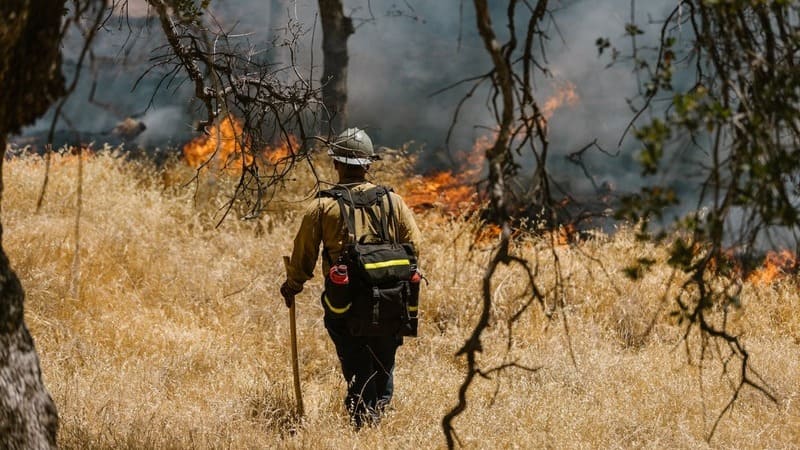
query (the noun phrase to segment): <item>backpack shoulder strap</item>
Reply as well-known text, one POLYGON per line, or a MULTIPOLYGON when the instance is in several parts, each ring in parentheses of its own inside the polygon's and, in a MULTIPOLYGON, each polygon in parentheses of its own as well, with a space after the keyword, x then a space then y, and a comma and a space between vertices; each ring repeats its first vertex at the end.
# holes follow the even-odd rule
POLYGON ((357 238, 356 234, 355 219, 355 207, 348 208, 346 205, 345 198, 352 199, 351 191, 345 187, 338 185, 326 190, 320 190, 317 195, 318 198, 332 198, 337 202, 341 216, 345 223, 348 233, 349 242, 355 242, 357 238))
POLYGON ((396 239, 389 233, 390 226, 395 225, 394 210, 390 194, 393 190, 384 186, 378 186, 362 191, 354 191, 344 186, 337 185, 329 189, 319 191, 317 195, 320 198, 324 197, 331 198, 337 201, 342 216, 345 222, 351 242, 356 242, 358 238, 355 225, 355 209, 363 210, 369 217, 375 228, 379 232, 381 239, 395 243, 396 239), (387 196, 388 212, 384 205, 383 196, 387 196), (373 206, 378 205, 380 216, 376 215, 373 206))
POLYGON ((386 242, 396 243, 395 235, 390 234, 389 231, 394 221, 393 217, 394 213, 390 192, 393 190, 384 186, 376 186, 365 192, 367 198, 365 199, 370 206, 366 209, 375 228, 378 232, 382 240, 386 242), (375 213, 374 206, 378 205, 379 216, 375 213), (386 203, 382 200, 386 196, 386 203), (388 207, 384 204, 387 203, 388 207))
POLYGON ((396 245, 397 233, 390 234, 389 231, 393 225, 396 227, 396 220, 391 195, 392 189, 385 186, 379 186, 375 189, 380 189, 378 205, 381 215, 380 220, 381 230, 384 240, 392 243, 396 245), (385 196, 388 207, 383 204, 382 197, 385 196))

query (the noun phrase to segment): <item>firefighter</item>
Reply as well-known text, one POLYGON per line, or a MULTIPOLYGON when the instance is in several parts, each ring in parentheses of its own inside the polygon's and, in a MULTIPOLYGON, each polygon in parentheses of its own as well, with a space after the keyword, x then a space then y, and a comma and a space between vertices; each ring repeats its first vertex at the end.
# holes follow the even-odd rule
MULTIPOLYGON (((364 425, 377 424, 392 399, 393 391, 393 374, 396 350, 402 343, 402 336, 354 336, 348 328, 345 311, 328 302, 323 292, 321 300, 325 312, 324 323, 335 348, 347 386, 345 405, 350 415, 352 424, 358 429, 364 425)), ((326 275, 341 253, 348 237, 348 231, 336 200, 320 195, 307 208, 294 241, 293 251, 287 270, 287 278, 279 290, 288 307, 293 304, 296 295, 302 291, 304 283, 313 277, 321 242, 323 258, 322 267, 326 275)), ((370 138, 363 129, 349 128, 343 132, 331 143, 328 153, 331 157, 338 176, 338 186, 342 186, 353 192, 364 191, 376 186, 365 179, 371 164, 375 157, 373 146, 370 138)), ((400 196, 392 192, 390 194, 397 226, 389 231, 399 243, 411 243, 416 250, 422 238, 411 212, 400 196)), ((365 215, 357 214, 355 220, 357 237, 375 233, 374 224, 365 215)))

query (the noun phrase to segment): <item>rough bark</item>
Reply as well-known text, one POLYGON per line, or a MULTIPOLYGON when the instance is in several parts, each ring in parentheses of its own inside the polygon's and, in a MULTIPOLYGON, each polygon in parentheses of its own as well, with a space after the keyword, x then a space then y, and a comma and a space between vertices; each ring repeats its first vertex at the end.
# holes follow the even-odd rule
POLYGON ((347 123, 347 69, 349 58, 347 48, 347 41, 350 35, 355 31, 351 18, 344 15, 342 0, 319 0, 319 9, 323 34, 323 63, 322 90, 323 102, 328 111, 330 118, 330 126, 334 132, 340 132, 347 123))
MULTIPOLYGON (((0 173, 5 152, 7 134, 15 132, 44 113, 50 104, 64 92, 59 46, 60 26, 64 8, 64 0, 3 0, 0 4, 0 173)), ((31 336, 24 322, 24 291, 2 247, 2 225, 0 225, 0 448, 23 449, 55 448, 58 420, 55 404, 43 385, 38 356, 31 336)), ((4 187, 0 178, 0 199, 4 187)))

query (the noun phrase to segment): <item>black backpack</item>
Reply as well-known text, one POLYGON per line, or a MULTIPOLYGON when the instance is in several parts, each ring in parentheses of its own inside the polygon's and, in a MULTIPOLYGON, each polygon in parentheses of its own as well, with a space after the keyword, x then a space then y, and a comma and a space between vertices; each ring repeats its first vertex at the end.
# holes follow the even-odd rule
POLYGON ((338 186, 318 193, 320 197, 329 197, 336 200, 348 232, 348 239, 337 261, 331 261, 331 270, 326 276, 322 301, 327 313, 334 317, 345 318, 351 333, 357 336, 417 336, 420 273, 417 272, 417 258, 412 243, 397 243, 397 222, 389 188, 378 186, 362 191, 352 191, 344 187, 338 186), (363 211, 378 234, 356 235, 355 216, 356 210, 363 211), (395 226, 395 234, 388 233, 395 226), (374 209, 377 204, 378 214, 374 209), (384 205, 384 197, 388 198, 384 205))

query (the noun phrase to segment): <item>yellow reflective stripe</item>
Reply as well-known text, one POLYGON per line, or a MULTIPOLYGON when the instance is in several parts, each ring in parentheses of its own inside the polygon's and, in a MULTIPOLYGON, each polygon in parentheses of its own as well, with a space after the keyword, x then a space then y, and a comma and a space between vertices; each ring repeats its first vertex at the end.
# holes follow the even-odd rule
POLYGON ((382 268, 403 265, 410 265, 410 259, 398 259, 396 260, 392 260, 373 263, 366 263, 364 266, 366 270, 369 270, 382 268))
POLYGON ((345 306, 341 308, 337 308, 332 305, 327 296, 328 295, 323 295, 323 296, 325 303, 330 310, 334 313, 339 314, 343 314, 348 311, 351 306, 351 303, 349 303, 345 306))
POLYGON ((414 312, 418 311, 418 306, 408 306, 407 308, 409 312, 414 312))

